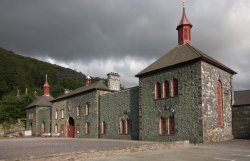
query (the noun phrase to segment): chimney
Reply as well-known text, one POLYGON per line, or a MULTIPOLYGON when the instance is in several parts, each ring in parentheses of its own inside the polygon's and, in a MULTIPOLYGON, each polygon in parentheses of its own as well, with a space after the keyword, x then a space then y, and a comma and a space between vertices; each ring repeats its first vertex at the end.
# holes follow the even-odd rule
POLYGON ((112 72, 107 74, 108 80, 108 88, 113 91, 119 91, 120 89, 120 75, 118 73, 114 73, 112 72))

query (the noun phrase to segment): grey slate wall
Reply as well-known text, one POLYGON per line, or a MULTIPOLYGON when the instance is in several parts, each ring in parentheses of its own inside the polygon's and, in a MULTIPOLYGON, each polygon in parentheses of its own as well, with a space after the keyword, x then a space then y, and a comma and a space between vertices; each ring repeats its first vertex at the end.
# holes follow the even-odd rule
POLYGON ((26 119, 27 117, 26 126, 26 130, 31 130, 29 129, 30 127, 31 122, 32 124, 32 130, 31 128, 32 134, 33 136, 37 136, 36 129, 37 128, 36 125, 36 107, 34 107, 26 109, 26 119), (33 119, 29 119, 29 113, 33 113, 33 119))
POLYGON ((101 135, 100 137, 102 138, 123 139, 129 139, 138 140, 139 138, 139 126, 138 128, 139 122, 139 88, 137 87, 133 87, 135 88, 131 88, 112 93, 107 94, 100 96, 100 122, 101 124, 104 120, 107 124, 107 130, 105 135, 101 135), (129 118, 130 122, 130 134, 128 135, 123 135, 119 134, 119 124, 120 118, 125 119, 129 118))
POLYGON ((232 93, 233 89, 232 84, 232 75, 229 73, 205 62, 202 62, 201 64, 202 78, 201 76, 202 82, 202 102, 203 124, 203 137, 204 143, 220 141, 230 139, 232 138, 232 93), (223 120, 224 124, 223 128, 219 128, 217 125, 217 84, 218 80, 221 80, 222 84, 223 102, 223 120))
POLYGON ((108 92, 106 91, 102 91, 96 90, 94 91, 88 92, 59 101, 53 102, 52 109, 52 131, 54 134, 55 130, 54 128, 57 123, 58 127, 58 131, 60 131, 60 128, 61 124, 64 124, 64 132, 60 135, 65 137, 67 132, 66 129, 69 117, 71 117, 74 119, 75 129, 75 137, 82 138, 94 138, 98 137, 98 132, 99 128, 98 121, 99 123, 98 106, 99 104, 98 99, 99 95, 100 95, 108 92), (88 121, 90 124, 90 131, 89 135, 85 134, 85 125, 88 121), (85 109, 86 103, 89 103, 90 107, 90 113, 89 115, 85 115, 85 109), (80 115, 78 118, 76 115, 76 107, 79 106, 80 108, 80 115), (76 126, 79 122, 80 126, 80 130, 79 133, 76 133, 76 126), (64 118, 61 118, 61 110, 64 109, 64 118), (58 119, 55 119, 55 113, 56 109, 58 112, 58 119))
POLYGON ((233 130, 233 134, 234 138, 239 139, 250 139, 250 105, 245 105, 247 106, 242 105, 244 106, 233 106, 232 117, 233 121, 232 119, 233 124, 232 126, 233 130))
POLYGON ((50 133, 50 121, 51 107, 37 107, 36 110, 36 127, 37 125, 36 131, 36 133, 39 137, 41 134, 42 122, 46 123, 45 124, 45 133, 50 133))
POLYGON ((163 71, 158 72, 145 76, 141 77, 139 81, 140 90, 139 105, 139 115, 140 121, 139 125, 140 133, 140 140, 162 141, 183 140, 189 140, 196 143, 202 142, 203 131, 202 130, 201 96, 201 62, 194 62, 187 64, 183 65, 163 71), (162 83, 166 80, 170 81, 174 78, 178 79, 179 85, 179 96, 165 99, 154 100, 154 86, 156 81, 162 83), (175 134, 170 136, 166 135, 159 135, 159 122, 160 116, 168 114, 170 110, 174 111, 175 121, 175 134))

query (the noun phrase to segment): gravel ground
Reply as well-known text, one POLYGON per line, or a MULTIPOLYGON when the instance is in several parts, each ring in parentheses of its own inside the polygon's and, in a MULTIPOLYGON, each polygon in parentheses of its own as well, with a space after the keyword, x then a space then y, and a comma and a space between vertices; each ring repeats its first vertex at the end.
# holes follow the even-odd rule
POLYGON ((143 142, 126 140, 119 140, 97 139, 87 139, 65 138, 14 138, 12 139, 0 139, 0 160, 3 159, 27 158, 34 156, 36 157, 56 155, 59 155, 63 153, 90 151, 112 150, 113 149, 121 149, 129 147, 134 147, 147 144, 154 144, 151 142, 143 142))

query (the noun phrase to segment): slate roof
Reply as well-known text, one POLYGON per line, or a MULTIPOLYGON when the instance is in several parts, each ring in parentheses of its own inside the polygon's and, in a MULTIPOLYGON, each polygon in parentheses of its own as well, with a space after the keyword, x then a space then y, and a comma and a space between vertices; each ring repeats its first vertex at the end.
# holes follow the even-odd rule
POLYGON ((206 62, 224 70, 232 74, 236 74, 236 72, 226 66, 209 56, 203 52, 194 47, 187 43, 186 44, 180 45, 179 45, 157 60, 140 72, 136 75, 136 77, 140 77, 151 73, 157 71, 178 65, 189 62, 194 61, 202 60, 206 62))
POLYGON ((45 107, 51 107, 52 105, 51 100, 55 99, 51 96, 47 96, 43 95, 43 96, 36 97, 38 98, 26 107, 27 108, 31 108, 36 106, 45 107))
POLYGON ((71 96, 77 95, 81 93, 82 93, 94 90, 100 90, 109 91, 109 89, 105 84, 103 80, 101 80, 99 81, 94 83, 87 86, 84 86, 76 89, 68 93, 58 97, 51 101, 53 102, 66 98, 73 97, 71 96))
POLYGON ((234 102, 235 100, 234 105, 235 106, 250 105, 250 90, 244 90, 242 91, 235 91, 234 94, 234 102))

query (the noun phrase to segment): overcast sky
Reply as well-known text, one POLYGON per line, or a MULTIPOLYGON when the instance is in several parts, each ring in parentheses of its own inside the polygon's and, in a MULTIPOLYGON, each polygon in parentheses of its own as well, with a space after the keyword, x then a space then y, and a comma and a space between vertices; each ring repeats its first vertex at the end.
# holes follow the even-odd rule
MULTIPOLYGON (((133 76, 177 45, 177 34, 176 27, 181 19, 182 11, 182 0, 0 0, 0 46, 13 51, 19 54, 32 57, 74 69, 84 73, 88 73, 92 76, 106 77, 106 74, 110 72, 116 72, 120 74, 122 83, 128 87, 138 85, 138 79, 133 76)), ((234 78, 235 90, 250 89, 250 16, 250 0, 187 0, 186 14, 188 18, 193 25, 192 34, 192 45, 218 60, 239 73, 234 78)))

